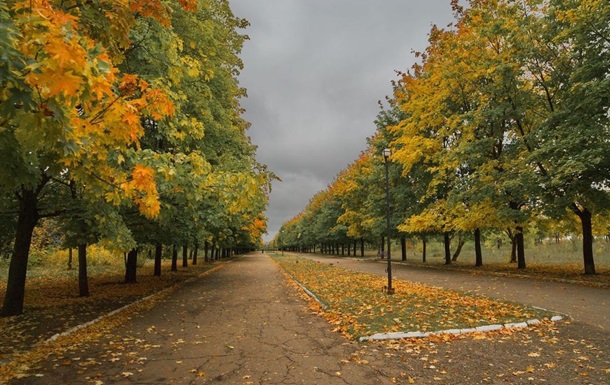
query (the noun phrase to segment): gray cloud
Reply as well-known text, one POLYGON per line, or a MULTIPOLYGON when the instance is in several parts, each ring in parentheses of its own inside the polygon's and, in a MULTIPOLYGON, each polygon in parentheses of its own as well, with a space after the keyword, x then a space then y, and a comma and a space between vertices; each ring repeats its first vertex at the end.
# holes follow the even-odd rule
POLYGON ((452 20, 450 0, 230 0, 234 14, 250 21, 251 25, 245 32, 251 38, 246 43, 241 56, 245 65, 239 83, 248 90, 248 98, 242 101, 246 119, 253 124, 248 133, 258 148, 257 159, 281 177, 283 182, 274 184, 267 215, 269 219, 269 240, 275 235, 282 223, 298 214, 317 191, 325 188, 342 169, 355 160, 366 147, 366 139, 375 132, 374 120, 379 110, 377 103, 391 93, 391 81, 396 79, 395 70, 407 70, 414 62, 412 51, 422 51, 427 45, 427 35, 433 23, 443 27, 452 20))

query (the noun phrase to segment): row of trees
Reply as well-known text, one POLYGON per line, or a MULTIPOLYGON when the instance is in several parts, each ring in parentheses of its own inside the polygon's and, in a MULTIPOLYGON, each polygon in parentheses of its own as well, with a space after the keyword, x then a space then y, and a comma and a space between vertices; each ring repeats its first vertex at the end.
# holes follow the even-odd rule
POLYGON ((610 65, 610 3, 602 0, 469 0, 465 7, 455 0, 452 4, 456 21, 446 29, 432 28, 427 49, 417 55, 420 60, 394 84, 394 95, 389 100, 390 108, 381 111, 376 122, 378 130, 359 159, 338 175, 330 187, 313 198, 303 212, 285 224, 277 239, 279 244, 300 246, 327 241, 343 243, 348 238, 376 239, 384 234, 384 180, 382 149, 388 147, 392 150, 390 173, 392 211, 391 237, 425 237, 433 234, 444 235, 446 262, 450 263, 449 240, 455 234, 474 234, 477 265, 482 264, 481 233, 506 232, 514 242, 519 268, 525 268, 523 234, 533 227, 548 234, 580 233, 583 241, 584 272, 595 274, 593 251, 594 234, 608 234, 610 215, 610 65))
POLYGON ((225 248, 257 248, 266 229, 265 211, 272 174, 255 160, 255 149, 246 134, 248 123, 241 118, 240 98, 246 95, 236 79, 242 66, 238 54, 246 37, 238 32, 248 24, 232 14, 227 0, 8 0, 0 3, 0 166, 0 242, 13 245, 5 298, 1 312, 3 316, 21 314, 32 233, 42 218, 52 217, 65 235, 66 247, 79 247, 79 263, 86 277, 86 245, 108 239, 117 249, 128 251, 126 282, 134 282, 138 248, 142 245, 186 245, 213 244, 225 248))

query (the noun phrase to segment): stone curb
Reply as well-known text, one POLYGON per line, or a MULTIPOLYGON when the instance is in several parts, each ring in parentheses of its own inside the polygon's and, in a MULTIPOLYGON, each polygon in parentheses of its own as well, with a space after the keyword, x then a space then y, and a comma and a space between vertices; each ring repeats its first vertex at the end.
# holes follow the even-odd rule
MULTIPOLYGON (((396 339, 419 338, 425 338, 431 336, 447 334, 458 335, 480 332, 490 332, 505 329, 522 329, 539 324, 543 321, 536 319, 533 319, 522 322, 502 324, 484 325, 473 328, 459 329, 451 329, 429 332, 422 332, 418 331, 414 332, 405 332, 379 333, 369 336, 360 337, 359 342, 368 341, 393 340, 396 339)), ((557 322, 565 319, 567 317, 561 316, 553 316, 551 319, 552 322, 557 322)))
POLYGON ((221 268, 227 263, 232 261, 228 261, 209 270, 208 270, 197 276, 186 280, 182 282, 137 300, 124 306, 102 315, 90 321, 73 327, 61 333, 57 333, 45 340, 35 345, 43 345, 54 341, 61 337, 67 336, 77 331, 97 323, 116 314, 124 311, 141 303, 143 303, 156 297, 175 289, 178 286, 192 282, 221 268))

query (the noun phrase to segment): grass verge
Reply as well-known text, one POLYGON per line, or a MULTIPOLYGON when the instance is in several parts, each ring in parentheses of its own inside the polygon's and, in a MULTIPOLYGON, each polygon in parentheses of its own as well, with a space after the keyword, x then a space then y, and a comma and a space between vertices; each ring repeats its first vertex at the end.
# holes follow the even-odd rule
POLYGON ((397 280, 393 284, 397 293, 389 297, 382 289, 386 282, 385 278, 363 273, 354 272, 331 265, 293 256, 272 255, 273 259, 290 275, 308 289, 326 306, 325 316, 338 331, 353 339, 378 333, 405 332, 432 332, 450 329, 463 329, 486 325, 524 322, 531 319, 543 320, 556 314, 547 311, 519 304, 420 284, 397 280))

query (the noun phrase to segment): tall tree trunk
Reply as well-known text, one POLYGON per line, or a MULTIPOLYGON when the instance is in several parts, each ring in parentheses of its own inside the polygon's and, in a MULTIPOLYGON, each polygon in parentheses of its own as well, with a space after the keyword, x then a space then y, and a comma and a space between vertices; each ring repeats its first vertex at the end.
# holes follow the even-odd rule
POLYGON ((171 271, 175 271, 179 270, 177 268, 178 250, 176 245, 174 243, 172 246, 172 256, 171 271))
POLYGON ((88 277, 87 268, 87 244, 83 243, 78 245, 78 259, 79 267, 78 271, 79 295, 81 297, 88 297, 89 295, 88 277))
POLYGON ((188 267, 188 246, 185 244, 182 249, 182 267, 184 268, 188 267))
POLYGON ((406 241, 406 237, 402 236, 400 239, 401 244, 402 258, 401 256, 402 261, 406 261, 407 259, 407 254, 406 241))
POLYGON ((192 263, 193 265, 197 265, 198 249, 198 242, 195 242, 193 250, 193 254, 192 263))
POLYGON ((479 267, 483 266, 482 258, 481 239, 480 229, 478 228, 474 231, 475 253, 475 267, 479 267))
POLYGON ((510 229, 506 231, 511 241, 511 249, 510 262, 508 263, 517 263, 517 239, 515 233, 514 235, 510 229))
POLYGON ((162 244, 158 241, 155 246, 154 267, 154 276, 161 276, 162 255, 162 244))
POLYGON ((204 243, 204 262, 209 262, 209 246, 210 246, 208 241, 206 240, 204 243))
POLYGON ((10 263, 4 302, 2 309, 0 311, 0 316, 12 316, 22 314, 23 310, 28 260, 33 231, 38 222, 39 218, 37 207, 37 192, 27 189, 22 189, 21 194, 19 198, 20 202, 13 252, 10 263))
POLYGON ((136 276, 137 264, 138 248, 133 248, 128 252, 127 256, 125 276, 125 283, 129 284, 130 283, 137 283, 136 276))
POLYGON ((365 243, 364 238, 360 238, 360 247, 361 257, 364 257, 365 243))
POLYGON ((450 244, 450 236, 448 232, 444 232, 444 241, 445 261, 445 265, 451 265, 451 261, 450 244))
POLYGON ((73 254, 73 250, 70 246, 68 250, 69 251, 68 258, 68 270, 71 270, 72 268, 73 254))
POLYGON ((425 236, 422 236, 422 262, 425 263, 426 263, 427 253, 427 249, 426 251, 427 245, 427 241, 425 236))
POLYGON ((385 257, 385 237, 383 236, 381 236, 381 242, 380 253, 380 257, 383 258, 385 257))
POLYGON ((582 233, 583 241, 582 239, 583 252, 584 270, 587 275, 596 273, 595 268, 593 250, 592 218, 591 212, 586 208, 580 209, 577 205, 573 205, 573 210, 580 219, 582 228, 582 233))
POLYGON ((456 250, 453 255, 452 258, 452 262, 453 262, 457 261, 462 249, 465 242, 463 237, 460 235, 458 238, 458 244, 456 250))
POLYGON ((526 267, 525 257, 524 244, 524 239, 523 228, 521 227, 517 227, 515 236, 516 240, 517 248, 517 264, 518 269, 525 269, 526 267))

